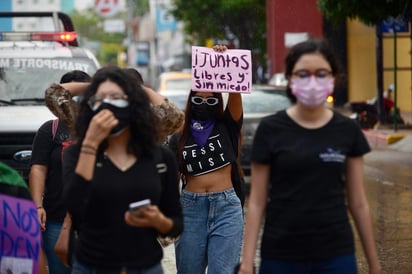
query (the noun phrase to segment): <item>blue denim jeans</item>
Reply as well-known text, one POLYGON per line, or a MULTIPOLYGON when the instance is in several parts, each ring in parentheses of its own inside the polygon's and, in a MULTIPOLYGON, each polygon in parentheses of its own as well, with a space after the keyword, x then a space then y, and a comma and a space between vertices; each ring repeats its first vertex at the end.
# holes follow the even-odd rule
POLYGON ((291 274, 357 274, 357 268, 355 256, 352 254, 348 255, 345 255, 333 257, 329 259, 319 260, 306 260, 302 261, 288 260, 262 260, 260 268, 260 274, 270 274, 274 273, 291 274))
POLYGON ((164 274, 162 266, 160 262, 151 267, 144 269, 129 269, 125 268, 117 270, 111 270, 97 269, 90 267, 87 266, 81 263, 76 260, 74 260, 73 265, 73 270, 72 274, 124 274, 122 273, 131 274, 164 274))
POLYGON ((207 266, 209 274, 233 273, 235 267, 239 263, 243 236, 243 229, 244 225, 242 208, 240 201, 233 188, 221 192, 211 193, 194 193, 183 190, 181 197, 184 221, 184 230, 175 244, 176 264, 178 274, 204 274, 207 266))
POLYGON ((63 223, 61 222, 50 221, 46 221, 46 230, 42 234, 43 249, 47 258, 47 262, 48 266, 49 274, 69 274, 71 270, 63 264, 59 257, 55 254, 54 247, 60 233, 61 229, 63 223))

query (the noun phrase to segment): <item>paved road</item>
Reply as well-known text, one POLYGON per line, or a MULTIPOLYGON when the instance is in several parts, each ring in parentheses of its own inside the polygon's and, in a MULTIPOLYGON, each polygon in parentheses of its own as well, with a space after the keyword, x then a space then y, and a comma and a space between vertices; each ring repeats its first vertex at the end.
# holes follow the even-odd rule
POLYGON ((174 245, 172 244, 165 248, 164 249, 164 256, 162 262, 163 267, 165 272, 165 274, 175 274, 176 272, 175 258, 174 245))
MULTIPOLYGON (((395 150, 374 150, 365 157, 365 185, 375 225, 375 231, 380 259, 383 269, 383 273, 393 274, 397 273, 402 274, 407 274, 412 273, 412 153, 395 150)), ((367 273, 365 260, 360 245, 359 241, 357 241, 358 264, 361 273, 367 273)))

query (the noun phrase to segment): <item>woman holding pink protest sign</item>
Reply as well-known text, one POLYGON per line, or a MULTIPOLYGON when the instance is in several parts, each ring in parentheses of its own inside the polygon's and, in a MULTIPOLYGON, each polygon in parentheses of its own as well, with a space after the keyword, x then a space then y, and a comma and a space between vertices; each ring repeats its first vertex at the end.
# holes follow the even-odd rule
MULTIPOLYGON (((243 114, 241 94, 236 92, 229 93, 227 105, 225 109, 221 93, 192 90, 189 95, 185 113, 185 122, 182 131, 172 137, 171 146, 175 145, 181 173, 184 185, 181 196, 184 220, 184 230, 175 244, 177 272, 181 274, 203 274, 208 267, 208 273, 232 273, 235 266, 239 263, 243 233, 243 214, 242 210, 243 194, 241 190, 239 172, 237 167, 238 155, 238 147, 243 118, 243 114)), ((220 53, 226 51, 226 46, 215 46, 214 50, 220 53)))

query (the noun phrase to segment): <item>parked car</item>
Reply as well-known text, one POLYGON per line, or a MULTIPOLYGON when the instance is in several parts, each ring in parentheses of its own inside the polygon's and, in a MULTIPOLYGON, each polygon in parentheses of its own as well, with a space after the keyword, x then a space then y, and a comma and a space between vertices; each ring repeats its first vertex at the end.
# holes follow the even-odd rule
POLYGON ((253 140, 256 130, 262 118, 275 113, 278 111, 288 108, 291 104, 290 100, 287 98, 284 87, 262 86, 253 86, 251 93, 242 95, 243 108, 244 112, 244 117, 242 133, 243 137, 241 147, 241 165, 245 175, 250 176, 250 159, 253 140))
POLYGON ((188 90, 167 90, 161 91, 158 93, 164 96, 173 103, 180 109, 184 111, 185 109, 189 93, 190 93, 190 89, 188 90))
POLYGON ((165 72, 160 74, 159 77, 158 82, 156 86, 156 90, 159 92, 174 90, 183 90, 190 91, 192 83, 191 82, 191 72, 183 72, 179 71, 177 72, 165 72))
POLYGON ((188 96, 191 89, 191 73, 186 71, 180 71, 176 72, 165 72, 159 75, 157 91, 162 95, 169 99, 172 102, 180 109, 183 110, 185 109, 188 96))
POLYGON ((0 161, 17 170, 27 182, 29 170, 29 164, 33 139, 39 127, 48 120, 57 118, 46 108, 44 101, 44 90, 54 82, 58 82, 63 74, 74 69, 85 71, 91 76, 98 69, 99 64, 94 55, 87 49, 79 47, 77 41, 72 22, 69 16, 60 12, 0 12, 0 18, 27 17, 25 18, 36 17, 49 18, 51 24, 58 28, 53 32, 41 30, 28 32, 5 32, 0 28, 0 161))

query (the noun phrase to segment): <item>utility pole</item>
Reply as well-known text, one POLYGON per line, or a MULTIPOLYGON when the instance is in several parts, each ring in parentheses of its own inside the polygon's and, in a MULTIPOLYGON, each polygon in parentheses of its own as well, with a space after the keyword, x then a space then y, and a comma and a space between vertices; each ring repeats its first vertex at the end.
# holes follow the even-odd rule
POLYGON ((382 42, 383 44, 382 33, 382 29, 380 24, 377 24, 375 29, 376 37, 376 60, 377 82, 377 107, 378 119, 381 124, 384 124, 383 99, 383 88, 384 90, 383 83, 383 47, 382 42))
POLYGON ((127 42, 128 48, 127 53, 128 51, 127 57, 127 61, 128 67, 134 67, 136 66, 135 62, 136 58, 136 51, 134 38, 133 29, 134 9, 135 4, 135 0, 127 0, 127 16, 128 23, 127 26, 127 42))

